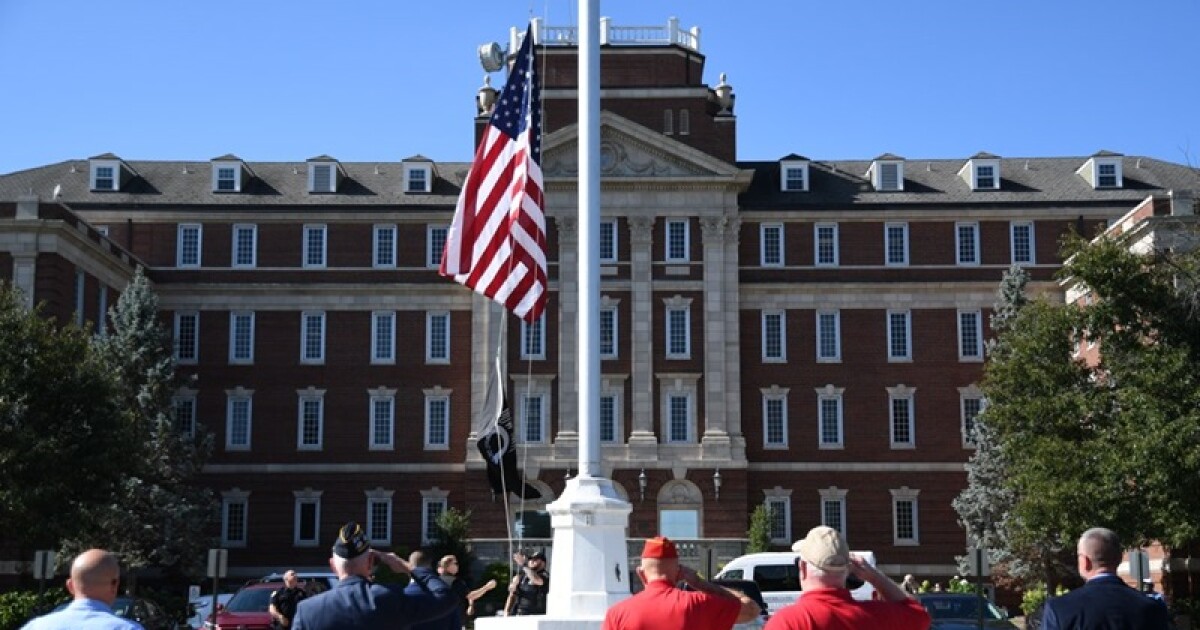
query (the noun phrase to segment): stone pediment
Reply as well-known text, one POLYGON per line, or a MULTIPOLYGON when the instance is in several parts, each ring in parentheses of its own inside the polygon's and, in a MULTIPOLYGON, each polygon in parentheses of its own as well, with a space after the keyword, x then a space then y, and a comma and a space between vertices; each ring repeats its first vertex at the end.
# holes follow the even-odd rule
MULTIPOLYGON (((724 178, 736 176, 738 169, 733 165, 609 112, 603 112, 601 116, 600 145, 600 175, 605 178, 724 178)), ((572 125, 547 136, 543 143, 542 171, 546 178, 574 178, 578 176, 578 125, 572 125)))

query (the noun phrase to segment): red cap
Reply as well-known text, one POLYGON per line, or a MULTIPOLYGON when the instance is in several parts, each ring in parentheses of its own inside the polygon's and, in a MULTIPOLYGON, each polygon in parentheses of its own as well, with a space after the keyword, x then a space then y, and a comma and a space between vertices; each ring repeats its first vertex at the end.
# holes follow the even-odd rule
POLYGON ((641 556, 643 558, 674 559, 678 558, 677 548, 674 542, 662 535, 646 540, 641 556))

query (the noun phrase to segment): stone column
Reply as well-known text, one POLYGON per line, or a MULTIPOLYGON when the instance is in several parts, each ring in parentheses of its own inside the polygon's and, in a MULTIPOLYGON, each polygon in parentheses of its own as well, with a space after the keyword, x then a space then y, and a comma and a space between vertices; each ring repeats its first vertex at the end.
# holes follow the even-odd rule
POLYGON ((653 340, 652 250, 652 232, 655 221, 654 216, 633 216, 628 219, 631 258, 630 333, 629 343, 621 345, 630 348, 631 356, 630 391, 632 416, 631 421, 631 430, 628 442, 630 459, 654 460, 657 456, 657 440, 653 428, 654 409, 653 340))
POLYGON ((558 410, 558 432, 555 438, 555 458, 571 460, 575 457, 578 445, 577 343, 578 331, 578 243, 577 220, 575 216, 557 216, 554 220, 558 235, 558 298, 559 302, 558 317, 558 386, 557 390, 558 410))
POLYGON ((727 328, 726 281, 727 277, 726 244, 725 233, 728 219, 724 216, 707 216, 701 218, 703 253, 703 306, 704 388, 705 412, 703 433, 701 438, 702 456, 706 459, 728 459, 730 455, 730 441, 727 429, 727 328))
POLYGON ((730 219, 725 231, 724 290, 724 302, 726 326, 725 361, 725 405, 727 416, 727 430, 731 439, 732 457, 735 461, 745 461, 745 440, 742 428, 740 394, 741 390, 740 367, 741 350, 740 343, 740 286, 738 272, 740 261, 738 253, 741 220, 735 217, 730 219))

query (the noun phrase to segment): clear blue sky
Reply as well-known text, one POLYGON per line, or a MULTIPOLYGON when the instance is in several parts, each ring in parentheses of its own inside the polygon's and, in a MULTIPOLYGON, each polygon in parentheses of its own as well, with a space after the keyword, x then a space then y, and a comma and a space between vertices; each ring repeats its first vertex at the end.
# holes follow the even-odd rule
MULTIPOLYGON (((393 161, 419 153, 440 161, 468 161, 472 154, 473 96, 483 77, 474 49, 486 40, 506 43, 509 26, 524 26, 532 12, 556 26, 576 23, 577 0, 543 0, 523 3, 465 0, 0 0, 0 173, 111 151, 126 159, 205 160, 230 152, 250 161, 301 161, 324 152, 344 161, 393 161)), ((670 15, 701 29, 709 85, 724 71, 736 90, 740 160, 773 160, 793 152, 815 159, 869 159, 888 151, 911 159, 965 157, 982 150, 1008 157, 1088 155, 1100 149, 1200 165, 1200 0, 1006 0, 822 1, 812 0, 608 0, 599 9, 617 25, 665 24, 670 15)))

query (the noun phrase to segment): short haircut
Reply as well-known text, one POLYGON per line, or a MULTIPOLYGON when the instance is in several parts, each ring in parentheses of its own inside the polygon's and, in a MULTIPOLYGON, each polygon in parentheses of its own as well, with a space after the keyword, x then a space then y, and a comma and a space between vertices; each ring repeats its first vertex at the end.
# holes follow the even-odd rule
POLYGON ((1082 552, 1095 562, 1104 567, 1114 569, 1120 565, 1123 555, 1123 550, 1119 538, 1116 533, 1109 529, 1101 527, 1095 527, 1084 532, 1079 539, 1079 546, 1082 552))

